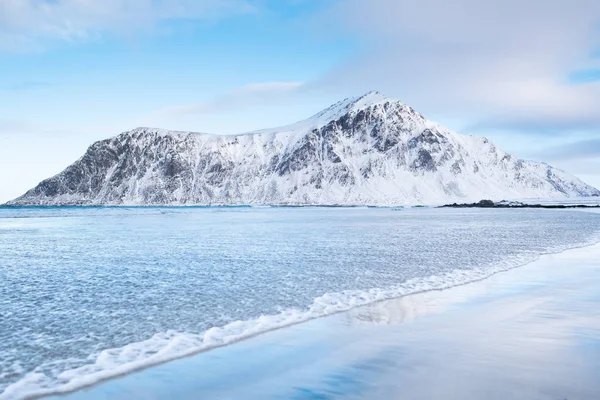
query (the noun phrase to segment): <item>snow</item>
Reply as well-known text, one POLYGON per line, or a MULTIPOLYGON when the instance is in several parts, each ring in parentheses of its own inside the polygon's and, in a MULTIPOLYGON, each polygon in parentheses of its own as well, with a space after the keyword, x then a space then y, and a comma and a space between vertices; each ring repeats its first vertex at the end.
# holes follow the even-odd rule
POLYGON ((361 96, 343 100, 306 120, 287 126, 225 136, 139 127, 116 137, 92 145, 84 157, 58 175, 41 183, 12 204, 118 204, 223 205, 242 204, 265 205, 436 205, 452 202, 469 202, 483 199, 508 200, 527 198, 563 198, 600 195, 599 191, 567 173, 544 164, 514 158, 484 138, 458 134, 426 119, 410 107, 374 91, 361 96))
POLYGON ((246 133, 246 135, 269 134, 287 132, 296 132, 303 133, 322 128, 329 123, 338 119, 351 112, 356 112, 376 105, 380 105, 390 100, 378 92, 374 91, 361 96, 348 98, 338 102, 324 110, 305 120, 286 126, 259 130, 246 133))

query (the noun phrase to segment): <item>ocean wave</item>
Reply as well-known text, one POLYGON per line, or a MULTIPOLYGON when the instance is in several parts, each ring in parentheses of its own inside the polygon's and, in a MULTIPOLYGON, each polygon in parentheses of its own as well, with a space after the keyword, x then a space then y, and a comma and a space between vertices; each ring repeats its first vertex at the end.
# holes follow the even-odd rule
POLYGON ((125 374, 226 345, 274 330, 378 302, 423 292, 446 289, 485 279, 495 274, 523 266, 535 261, 544 255, 560 253, 569 250, 591 246, 600 242, 600 236, 596 236, 576 246, 568 246, 541 254, 532 254, 522 255, 497 266, 470 270, 456 269, 444 274, 409 280, 401 284, 386 288, 376 288, 365 290, 350 290, 334 293, 327 293, 315 299, 308 309, 288 309, 274 315, 265 315, 242 321, 236 321, 220 327, 214 327, 201 333, 193 333, 170 331, 158 333, 146 340, 129 344, 119 348, 106 349, 95 355, 90 356, 90 363, 80 367, 65 370, 52 377, 34 370, 6 388, 0 395, 0 400, 32 399, 50 395, 65 394, 125 374))

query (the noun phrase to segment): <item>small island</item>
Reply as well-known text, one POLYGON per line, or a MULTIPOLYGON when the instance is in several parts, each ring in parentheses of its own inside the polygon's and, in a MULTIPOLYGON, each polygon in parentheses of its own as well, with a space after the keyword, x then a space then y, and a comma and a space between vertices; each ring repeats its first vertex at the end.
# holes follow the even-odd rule
POLYGON ((528 204, 516 201, 505 201, 495 202, 491 200, 485 199, 475 203, 464 203, 460 204, 456 203, 441 206, 441 208, 532 208, 555 209, 569 209, 576 208, 574 209, 587 208, 600 208, 600 205, 596 205, 574 204, 570 205, 560 204, 528 204))

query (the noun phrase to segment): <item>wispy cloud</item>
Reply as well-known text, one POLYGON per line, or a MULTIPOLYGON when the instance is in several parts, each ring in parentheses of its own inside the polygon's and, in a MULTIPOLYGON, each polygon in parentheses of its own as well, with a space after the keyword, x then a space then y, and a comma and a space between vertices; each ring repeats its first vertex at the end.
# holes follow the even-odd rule
POLYGON ((171 116, 196 114, 213 113, 233 112, 245 110, 257 106, 264 106, 276 102, 298 90, 303 86, 303 82, 265 82, 249 84, 230 91, 207 102, 195 104, 169 107, 160 110, 159 114, 171 116))
POLYGON ((562 144, 559 146, 550 147, 542 152, 544 157, 550 160, 571 160, 592 159, 596 158, 600 160, 600 139, 589 139, 570 143, 562 144))
POLYGON ((3 89, 9 91, 19 91, 32 90, 41 88, 51 85, 47 82, 43 81, 24 81, 22 82, 18 82, 4 86, 3 89))
POLYGON ((59 41, 73 43, 83 42, 100 38, 109 35, 128 35, 143 31, 151 30, 163 23, 176 20, 201 20, 221 17, 225 15, 254 12, 255 8, 246 0, 71 0, 1 0, 0 5, 0 49, 16 51, 40 50, 59 41))
POLYGON ((600 83, 590 79, 571 82, 568 78, 573 71, 598 70, 600 59, 591 55, 599 45, 600 3, 596 0, 531 0, 524 2, 520 0, 485 1, 475 0, 369 0, 348 0, 338 3, 326 16, 328 21, 338 21, 341 35, 352 35, 362 48, 355 57, 331 72, 318 83, 342 90, 349 88, 360 91, 376 88, 404 100, 424 112, 473 120, 480 119, 489 127, 534 130, 537 123, 543 131, 553 124, 558 130, 571 128, 579 120, 587 127, 600 127, 600 113, 596 110, 600 100, 600 83))
POLYGON ((21 134, 28 132, 33 128, 32 125, 26 122, 17 120, 0 118, 0 136, 10 135, 21 134))

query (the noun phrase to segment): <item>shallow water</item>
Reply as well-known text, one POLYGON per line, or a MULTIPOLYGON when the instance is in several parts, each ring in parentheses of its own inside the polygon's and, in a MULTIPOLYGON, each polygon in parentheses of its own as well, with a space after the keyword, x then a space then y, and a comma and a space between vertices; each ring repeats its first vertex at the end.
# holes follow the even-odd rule
POLYGON ((600 245, 593 246, 542 257, 534 263, 473 283, 440 291, 431 291, 376 303, 265 334, 246 341, 175 361, 106 382, 54 400, 154 400, 175 398, 179 400, 217 399, 222 400, 254 399, 271 400, 361 399, 492 400, 596 400, 600 398, 600 265, 600 245))
POLYGON ((259 332, 411 292, 456 285, 529 262, 542 253, 554 252, 599 240, 600 214, 547 210, 508 210, 277 208, 0 208, 0 398, 17 398, 22 395, 72 389, 97 379, 214 345, 219 345, 259 332))

